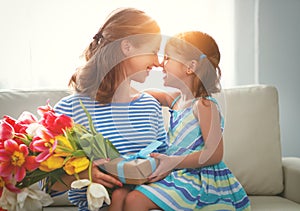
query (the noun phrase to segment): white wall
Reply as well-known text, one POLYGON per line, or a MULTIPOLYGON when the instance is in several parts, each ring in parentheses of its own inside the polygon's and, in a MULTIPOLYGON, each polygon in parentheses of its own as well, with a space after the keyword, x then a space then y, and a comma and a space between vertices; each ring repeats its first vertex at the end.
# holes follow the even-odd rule
POLYGON ((300 96, 299 87, 300 71, 299 65, 300 57, 300 22, 300 1, 298 0, 236 0, 236 35, 235 33, 236 41, 236 81, 238 85, 256 83, 273 85, 278 88, 279 95, 281 138, 283 156, 295 156, 300 157, 300 134, 299 136, 300 126, 299 122, 300 116, 299 106, 300 104, 300 96))
MULTIPOLYGON (((222 52, 221 67, 226 73, 223 78, 223 87, 231 84, 233 65, 233 4, 234 0, 184 0, 177 1, 167 0, 163 1, 157 0, 148 1, 134 0, 61 0, 0 0, 0 24, 1 28, 0 39, 0 89, 7 89, 63 88, 67 87, 68 80, 80 63, 79 57, 99 28, 104 22, 109 13, 119 7, 135 7, 148 13, 158 21, 164 35, 170 36, 181 31, 192 30, 201 30, 213 36, 216 40, 222 52)), ((149 77, 147 83, 142 86, 162 86, 161 80, 156 77, 149 77)), ((152 72, 156 76, 158 72, 152 72)))

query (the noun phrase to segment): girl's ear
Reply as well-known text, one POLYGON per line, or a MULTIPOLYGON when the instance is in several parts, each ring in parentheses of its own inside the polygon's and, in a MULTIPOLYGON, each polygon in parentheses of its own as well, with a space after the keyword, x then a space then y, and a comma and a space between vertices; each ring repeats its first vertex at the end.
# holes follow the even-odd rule
POLYGON ((195 60, 191 60, 188 65, 187 72, 187 74, 190 74, 195 73, 196 69, 197 61, 195 60))
POLYGON ((125 39, 126 40, 122 40, 121 43, 121 48, 122 52, 126 57, 131 55, 131 51, 133 50, 133 47, 130 41, 125 39))

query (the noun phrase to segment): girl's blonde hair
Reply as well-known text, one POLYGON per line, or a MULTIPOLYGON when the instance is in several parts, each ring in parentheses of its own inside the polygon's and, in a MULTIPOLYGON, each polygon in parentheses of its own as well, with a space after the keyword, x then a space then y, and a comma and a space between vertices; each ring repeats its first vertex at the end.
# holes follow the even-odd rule
POLYGON ((125 8, 123 9, 119 9, 112 12, 93 38, 93 40, 86 49, 83 54, 87 62, 84 66, 80 68, 74 73, 69 82, 69 86, 75 89, 75 92, 89 96, 102 103, 110 103, 114 93, 120 83, 125 79, 125 75, 122 70, 122 62, 125 58, 120 46, 122 40, 126 38, 131 40, 133 44, 137 47, 148 42, 149 40, 154 39, 153 35, 160 35, 160 28, 155 20, 154 20, 144 12, 134 8, 125 8))
POLYGON ((204 97, 209 96, 213 93, 219 92, 221 88, 220 85, 221 70, 219 66, 220 59, 221 55, 217 44, 215 40, 209 35, 205 33, 197 31, 190 31, 177 34, 168 40, 165 48, 166 52, 172 47, 177 52, 174 52, 186 61, 196 60, 197 62, 195 73, 196 77, 194 78, 193 89, 192 91, 195 97, 204 97))

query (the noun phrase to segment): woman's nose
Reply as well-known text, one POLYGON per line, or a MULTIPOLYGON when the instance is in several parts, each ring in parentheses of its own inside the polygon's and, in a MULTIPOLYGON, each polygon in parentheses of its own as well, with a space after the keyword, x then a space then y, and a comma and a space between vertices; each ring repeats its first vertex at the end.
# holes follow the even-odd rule
POLYGON ((157 54, 154 58, 153 66, 154 65, 156 67, 161 67, 161 62, 160 64, 157 54))
POLYGON ((154 63, 155 67, 162 67, 163 69, 164 65, 164 59, 162 59, 157 55, 155 58, 155 59, 154 63))

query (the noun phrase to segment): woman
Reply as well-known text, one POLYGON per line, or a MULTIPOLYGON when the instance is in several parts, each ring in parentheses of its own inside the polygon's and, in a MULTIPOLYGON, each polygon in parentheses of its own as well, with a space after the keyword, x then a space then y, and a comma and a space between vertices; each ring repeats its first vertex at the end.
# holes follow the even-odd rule
MULTIPOLYGON (((104 137, 109 139, 122 155, 129 153, 134 153, 139 151, 154 141, 160 141, 164 143, 158 148, 158 152, 164 152, 166 148, 166 134, 163 122, 161 107, 158 101, 150 95, 145 93, 139 93, 130 86, 131 81, 135 81, 143 83, 152 67, 159 65, 157 54, 161 43, 160 29, 156 21, 143 12, 133 8, 118 9, 112 13, 101 27, 84 53, 87 62, 84 66, 78 69, 69 82, 70 87, 74 89, 75 93, 62 99, 54 107, 57 113, 65 114, 73 118, 75 122, 88 127, 88 120, 78 100, 81 100, 91 115, 97 132, 101 132, 104 137)), ((92 172, 93 182, 99 183, 109 188, 122 187, 123 185, 119 180, 101 171, 94 165, 92 172)), ((70 185, 75 178, 66 175, 63 180, 68 186, 57 182, 52 188, 53 190, 62 191, 69 189, 70 185)), ((77 202, 83 197, 73 197, 77 194, 75 190, 70 190, 71 202, 78 205, 77 202)), ((84 172, 79 175, 80 178, 88 178, 87 172, 84 172)), ((116 200, 112 194, 112 201, 116 200)), ((86 202, 83 206, 87 206, 86 202)))

